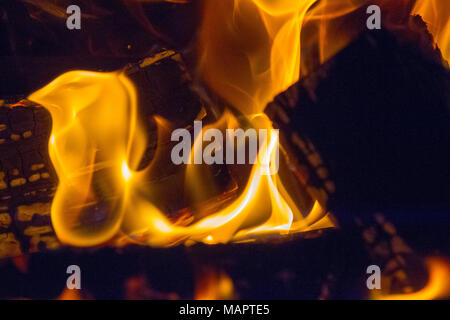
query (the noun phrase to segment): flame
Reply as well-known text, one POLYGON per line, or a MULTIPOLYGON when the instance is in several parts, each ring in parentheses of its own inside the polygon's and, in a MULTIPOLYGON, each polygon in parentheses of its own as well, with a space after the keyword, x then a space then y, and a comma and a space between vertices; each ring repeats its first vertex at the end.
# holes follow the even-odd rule
MULTIPOLYGON (((236 176, 247 176, 245 182, 238 185, 238 193, 234 199, 222 203, 211 212, 199 212, 191 202, 190 217, 185 220, 171 217, 166 207, 183 193, 194 199, 204 199, 208 191, 216 188, 211 167, 187 165, 175 181, 151 182, 167 161, 167 152, 162 147, 172 128, 169 120, 155 117, 158 128, 158 142, 155 156, 146 168, 138 170, 147 145, 146 133, 138 117, 136 88, 122 72, 104 73, 74 71, 62 75, 42 89, 30 95, 29 99, 46 107, 52 115, 53 125, 49 148, 50 156, 59 179, 59 184, 52 206, 52 221, 56 233, 62 242, 78 246, 90 246, 104 243, 119 235, 125 235, 125 239, 154 246, 167 246, 182 242, 186 244, 201 242, 208 244, 225 243, 231 241, 251 241, 270 234, 282 235, 334 226, 325 208, 326 196, 313 195, 305 186, 294 186, 285 175, 271 172, 270 164, 278 150, 283 150, 268 118, 263 113, 265 106, 279 93, 298 81, 301 73, 303 45, 317 44, 319 61, 323 62, 352 40, 356 33, 333 31, 332 21, 358 10, 366 1, 340 0, 223 0, 219 1, 205 1, 197 45, 199 78, 238 111, 250 128, 265 129, 270 133, 265 140, 261 139, 257 162, 248 169, 227 168, 236 176), (308 194, 311 203, 301 203, 297 194, 308 194), (313 32, 305 26, 314 24, 319 31, 313 32)), ((448 58, 448 39, 449 34, 448 10, 438 10, 438 1, 418 1, 415 8, 429 23, 438 43, 448 58)), ((217 121, 204 128, 239 128, 243 122, 231 112, 225 111, 217 121)), ((197 139, 192 145, 191 156, 203 150, 197 139)))
POLYGON ((195 300, 229 300, 234 298, 234 285, 232 279, 225 273, 221 271, 218 271, 211 267, 202 268, 202 272, 199 276, 198 280, 196 284, 195 296, 195 300))
POLYGON ((125 181, 129 181, 131 179, 132 175, 132 174, 129 168, 128 167, 127 162, 124 160, 122 164, 122 174, 125 181))
POLYGON ((133 178, 131 170, 138 165, 129 158, 132 151, 137 155, 142 155, 143 145, 132 143, 133 140, 145 142, 145 138, 135 139, 140 136, 145 137, 136 123, 136 97, 134 87, 126 77, 118 73, 96 73, 80 71, 73 71, 59 77, 47 86, 31 95, 30 99, 44 105, 52 114, 53 126, 49 146, 49 153, 59 179, 59 185, 52 204, 52 223, 61 241, 81 246, 95 245, 107 241, 117 233, 120 227, 124 210, 127 181, 133 178))
POLYGON ((206 83, 235 107, 245 114, 249 114, 262 112, 267 104, 277 95, 299 80, 300 75, 302 43, 315 42, 319 47, 322 62, 334 54, 352 39, 351 33, 344 36, 337 34, 327 27, 327 22, 347 14, 361 7, 362 2, 345 0, 340 1, 294 0, 225 0, 221 1, 207 1, 205 5, 198 49, 200 60, 199 72, 206 83), (306 23, 320 21, 320 33, 306 31, 302 28, 306 23))
POLYGON ((446 299, 450 297, 450 262, 448 259, 439 257, 432 257, 425 260, 429 274, 429 278, 428 282, 424 288, 416 292, 407 294, 396 294, 379 297, 374 297, 383 300, 421 300, 442 299, 446 299))
MULTIPOLYGON (((159 209, 159 204, 150 201, 148 184, 161 157, 158 151, 152 163, 144 170, 137 170, 145 149, 146 139, 142 127, 137 119, 136 92, 131 82, 121 73, 98 73, 82 71, 75 71, 64 74, 42 89, 32 94, 29 99, 45 106, 52 114, 53 126, 49 146, 50 156, 59 178, 59 184, 52 206, 52 221, 57 235, 62 242, 78 246, 91 246, 106 242, 122 231, 137 241, 156 246, 166 246, 183 241, 187 243, 202 242, 210 244, 252 239, 261 234, 284 234, 295 231, 305 231, 321 227, 333 226, 324 209, 317 201, 309 214, 300 212, 278 176, 272 173, 269 160, 278 144, 278 136, 272 133, 259 149, 259 161, 252 167, 247 184, 238 198, 212 214, 187 226, 177 224, 159 209), (313 224, 325 216, 325 222, 318 227, 313 224)), ((271 128, 270 121, 263 114, 250 119, 253 127, 271 128)), ((208 182, 206 178, 195 174, 196 167, 186 168, 187 175, 195 175, 189 181, 208 182)), ((238 121, 227 111, 215 125, 238 121)), ((160 128, 164 121, 158 120, 160 128)))
POLYGON ((297 1, 265 1, 261 0, 247 1, 226 1, 210 1, 206 3, 203 23, 201 28, 199 45, 200 59, 200 73, 205 81, 218 93, 224 97, 234 106, 245 114, 249 114, 262 112, 269 101, 276 95, 298 80, 300 64, 300 32, 302 19, 307 11, 317 0, 297 1))

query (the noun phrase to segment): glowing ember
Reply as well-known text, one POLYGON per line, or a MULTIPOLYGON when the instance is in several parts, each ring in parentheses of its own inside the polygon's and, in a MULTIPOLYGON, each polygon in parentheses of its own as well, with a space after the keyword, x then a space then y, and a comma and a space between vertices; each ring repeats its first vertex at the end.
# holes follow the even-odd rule
POLYGON ((445 258, 432 257, 425 260, 428 268, 429 276, 428 282, 424 288, 416 292, 405 294, 396 294, 379 297, 375 295, 372 298, 384 300, 421 300, 442 299, 446 299, 450 297, 450 261, 445 258))
POLYGON ((196 285, 195 300, 228 300, 234 298, 234 287, 233 283, 231 279, 226 273, 214 270, 215 269, 207 267, 203 268, 196 285))
POLYGON ((82 296, 79 290, 72 290, 65 288, 64 289, 60 296, 55 299, 58 300, 83 300, 82 296))

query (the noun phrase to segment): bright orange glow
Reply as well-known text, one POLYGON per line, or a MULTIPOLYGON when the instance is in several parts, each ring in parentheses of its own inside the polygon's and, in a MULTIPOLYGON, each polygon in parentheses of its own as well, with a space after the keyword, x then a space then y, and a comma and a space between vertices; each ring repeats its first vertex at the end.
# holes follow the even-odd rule
POLYGON ((197 282, 195 292, 195 300, 229 300, 234 298, 234 287, 233 283, 231 279, 225 272, 217 271, 212 268, 203 268, 197 282))
MULTIPOLYGON (((62 75, 42 89, 32 94, 29 99, 46 107, 52 115, 53 127, 49 145, 50 156, 59 178, 59 184, 52 206, 52 221, 57 235, 62 242, 77 246, 99 245, 123 234, 126 241, 133 241, 154 246, 167 246, 179 243, 191 244, 197 242, 212 244, 234 241, 252 241, 267 235, 281 235, 335 226, 326 210, 326 195, 320 197, 304 185, 288 183, 286 176, 272 173, 270 166, 279 147, 278 136, 270 134, 260 145, 258 152, 259 161, 251 167, 233 174, 248 176, 245 182, 239 184, 236 196, 210 212, 197 214, 198 209, 186 208, 192 215, 186 220, 171 217, 164 209, 166 204, 183 193, 193 199, 203 198, 207 191, 216 188, 211 169, 196 165, 186 165, 183 180, 149 183, 167 162, 167 151, 160 147, 173 129, 169 120, 155 117, 158 128, 158 145, 155 156, 147 167, 138 171, 147 144, 145 131, 139 121, 136 89, 122 72, 106 73, 74 71, 62 75)), ((300 79, 302 43, 316 43, 321 63, 333 55, 354 37, 354 33, 332 31, 327 22, 351 13, 362 6, 365 1, 297 0, 222 0, 205 2, 198 42, 198 74, 205 83, 242 114, 250 128, 272 130, 272 123, 263 113, 265 106, 278 94, 300 79), (318 21, 318 32, 304 31, 305 24, 318 21)), ((449 55, 449 7, 442 7, 441 1, 418 1, 415 9, 428 23, 446 57, 449 55)), ((231 112, 225 111, 216 122, 204 128, 217 128, 223 131, 228 128, 240 128, 243 122, 231 112)), ((191 156, 201 150, 196 140, 192 145, 191 156)))
POLYGON ((446 299, 450 297, 450 260, 444 258, 433 257, 425 260, 428 268, 429 276, 428 282, 424 288, 416 292, 407 294, 396 294, 378 297, 374 296, 375 299, 388 300, 421 300, 442 299, 446 299))
POLYGON ((60 296, 55 299, 57 300, 83 300, 80 290, 73 290, 66 288, 64 288, 64 289, 60 296))
POLYGON ((300 79, 301 38, 304 42, 317 42, 322 61, 326 60, 351 40, 353 35, 344 35, 340 32, 331 33, 326 21, 349 13, 359 8, 362 2, 346 0, 339 1, 295 0, 223 0, 219 1, 206 1, 199 41, 200 63, 200 74, 206 83, 244 114, 261 113, 272 98, 300 79), (320 21, 320 32, 304 32, 303 25, 310 21, 320 21))

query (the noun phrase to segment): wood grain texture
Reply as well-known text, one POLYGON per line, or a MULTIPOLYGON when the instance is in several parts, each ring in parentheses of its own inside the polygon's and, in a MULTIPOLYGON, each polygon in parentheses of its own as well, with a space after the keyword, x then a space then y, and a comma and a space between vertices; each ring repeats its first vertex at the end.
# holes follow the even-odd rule
POLYGON ((18 255, 25 252, 33 252, 42 247, 53 248, 59 246, 52 229, 50 219, 50 212, 51 200, 54 194, 57 183, 57 179, 49 158, 47 145, 51 129, 51 116, 43 107, 24 101, 14 105, 7 105, 0 107, 0 258, 18 255))
MULTIPOLYGON (((286 141, 300 160, 316 172, 319 178, 310 180, 312 184, 318 184, 326 188, 327 180, 319 177, 331 176, 336 188, 332 206, 349 209, 354 212, 372 212, 396 207, 411 208, 448 208, 450 201, 450 156, 448 150, 450 143, 450 73, 438 50, 434 49, 432 40, 419 18, 413 16, 411 23, 412 27, 400 34, 386 30, 367 31, 328 62, 277 97, 267 107, 266 112, 280 129, 286 141)), ((339 217, 341 221, 352 222, 352 215, 344 213, 339 217)))

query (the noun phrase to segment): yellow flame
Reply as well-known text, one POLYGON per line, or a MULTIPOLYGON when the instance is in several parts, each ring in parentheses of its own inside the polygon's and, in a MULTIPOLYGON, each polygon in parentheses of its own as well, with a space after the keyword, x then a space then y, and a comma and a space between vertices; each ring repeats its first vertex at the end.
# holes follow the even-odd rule
MULTIPOLYGON (((225 243, 231 241, 254 239, 261 235, 274 234, 285 234, 296 231, 306 231, 334 226, 328 218, 324 216, 327 212, 316 202, 312 212, 304 216, 295 205, 278 177, 270 171, 270 161, 266 160, 273 152, 278 143, 277 135, 272 135, 264 145, 260 147, 260 160, 252 168, 247 184, 238 198, 217 211, 198 221, 187 226, 181 226, 173 223, 153 204, 141 196, 144 192, 145 184, 140 187, 139 177, 134 178, 135 183, 130 189, 130 193, 126 211, 132 211, 124 217, 123 228, 126 233, 153 246, 166 246, 183 241, 187 243, 196 242, 203 242, 208 244, 225 243), (322 218, 324 218, 320 226, 313 225, 322 218), (295 221, 296 229, 291 228, 295 221)), ((206 178, 194 173, 193 178, 201 182, 206 178)), ((190 172, 197 165, 192 165, 193 167, 187 169, 188 177, 190 172)), ((137 175, 144 175, 144 172, 137 175)))
POLYGON ((55 299, 58 300, 72 300, 70 301, 77 300, 83 300, 82 293, 81 295, 81 290, 74 290, 66 288, 64 288, 61 294, 55 299))
POLYGON ((132 174, 129 168, 128 167, 126 160, 124 160, 122 166, 122 174, 125 180, 125 181, 129 181, 132 176, 132 174))
POLYGON ((313 4, 316 0, 300 1, 226 1, 208 1, 205 5, 205 11, 200 34, 199 51, 201 55, 200 73, 208 84, 242 112, 246 114, 262 112, 265 106, 277 93, 281 92, 298 79, 299 69, 299 53, 301 20, 308 8, 313 4))
MULTIPOLYGON (((263 235, 292 233, 334 226, 326 211, 324 199, 315 198, 304 186, 293 186, 286 177, 271 172, 270 163, 279 144, 278 136, 269 134, 266 141, 259 141, 258 160, 244 175, 248 174, 247 181, 238 186, 239 194, 211 212, 185 220, 170 218, 162 205, 183 192, 196 198, 195 193, 203 193, 215 186, 210 169, 189 165, 185 166, 185 183, 165 181, 149 183, 167 162, 167 152, 161 146, 172 128, 169 121, 155 117, 158 128, 158 147, 152 161, 145 169, 137 170, 143 158, 147 143, 145 131, 138 120, 136 90, 131 82, 120 72, 106 73, 74 71, 62 75, 42 89, 32 94, 29 99, 46 107, 52 115, 53 125, 49 146, 50 156, 59 178, 59 184, 52 206, 52 220, 55 231, 62 242, 80 246, 89 246, 103 243, 122 233, 138 242, 156 246, 167 246, 182 242, 186 243, 201 242, 212 244, 233 241, 251 241, 263 235), (311 203, 299 203, 298 193, 308 194, 311 203)), ((366 1, 336 0, 222 0, 205 2, 198 42, 198 73, 205 83, 244 115, 251 128, 272 130, 272 123, 263 113, 265 106, 278 94, 297 81, 300 75, 302 43, 317 42, 320 61, 324 61, 351 40, 353 34, 333 31, 327 22, 352 12, 366 1), (317 22, 319 31, 305 33, 305 24, 317 22)), ((431 29, 446 56, 449 52, 448 40, 449 34, 448 11, 439 1, 418 1, 415 9, 430 23, 431 29)), ((225 112, 219 120, 209 127, 238 128, 241 122, 230 112, 225 112)), ((202 151, 194 141, 192 154, 202 151)))
POLYGON ((319 26, 323 29, 320 33, 304 33, 303 26, 310 21, 326 21, 348 14, 361 6, 362 2, 347 0, 338 1, 296 0, 224 0, 220 1, 206 1, 199 40, 200 64, 200 73, 205 82, 244 114, 260 113, 274 97, 299 80, 300 72, 301 45, 306 38, 315 38, 324 61, 351 40, 351 37, 338 32, 328 35, 325 23, 319 26))
MULTIPOLYGON (((137 126, 136 109, 136 97, 134 87, 126 77, 119 73, 97 73, 81 71, 74 71, 62 75, 42 89, 32 94, 29 98, 40 103, 51 112, 53 123, 52 133, 49 145, 49 153, 59 179, 59 185, 52 204, 52 221, 56 232, 61 241, 82 246, 94 245, 108 240, 118 232, 122 220, 124 200, 133 165, 133 160, 141 157, 145 143, 145 137, 137 126), (138 158, 131 158, 132 153, 138 158)), ((134 162, 134 168, 138 165, 134 162)))
POLYGON ((426 258, 426 263, 428 268, 429 276, 428 282, 424 288, 416 292, 407 294, 396 294, 379 297, 374 297, 381 300, 420 300, 443 299, 450 298, 450 261, 447 259, 438 257, 426 258))

